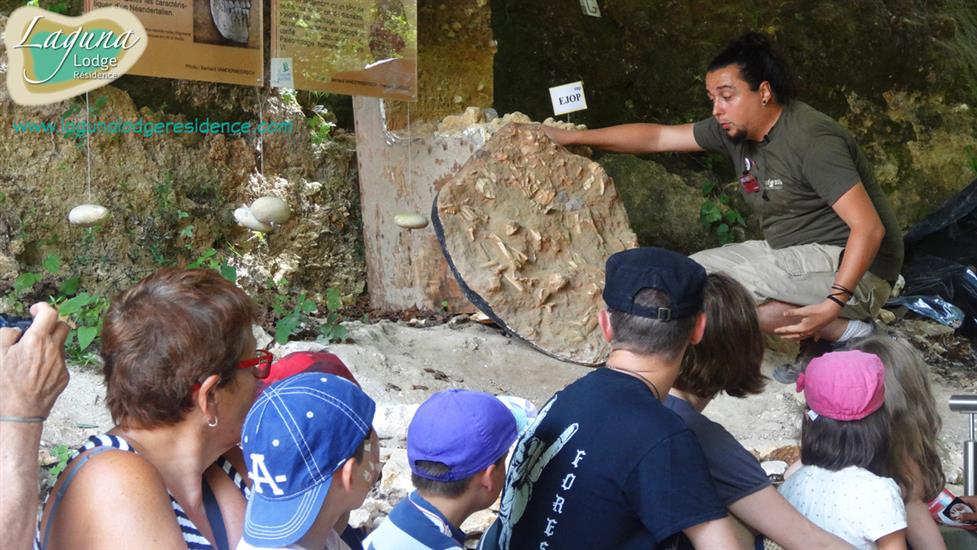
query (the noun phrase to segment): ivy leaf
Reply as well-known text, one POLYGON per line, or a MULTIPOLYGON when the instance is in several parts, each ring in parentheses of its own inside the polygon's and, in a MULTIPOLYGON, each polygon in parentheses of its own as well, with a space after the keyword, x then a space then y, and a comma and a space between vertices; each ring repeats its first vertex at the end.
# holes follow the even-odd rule
POLYGON ((711 201, 707 201, 702 204, 700 211, 700 219, 707 225, 720 221, 722 218, 722 214, 717 204, 711 201))
POLYGON ((339 310, 342 306, 342 301, 340 293, 337 288, 329 288, 326 292, 326 297, 327 307, 328 311, 333 312, 339 310))
POLYGON ((741 218, 739 212, 733 209, 725 211, 724 217, 727 223, 732 224, 737 224, 741 218))
POLYGON ((58 255, 54 253, 50 253, 42 260, 42 266, 49 274, 55 275, 59 272, 60 268, 60 259, 58 255))
POLYGON ((219 273, 227 280, 233 283, 236 283, 237 277, 236 268, 226 263, 222 263, 219 268, 219 273))
POLYGON ((71 296, 77 293, 78 289, 80 286, 80 276, 72 276, 63 282, 60 287, 60 292, 65 296, 71 296))
POLYGON ((316 304, 312 300, 306 299, 303 296, 299 304, 299 310, 304 314, 308 314, 315 313, 317 310, 316 304))
POLYGON ((95 339, 98 333, 98 327, 94 326, 82 326, 77 329, 77 334, 79 349, 79 351, 84 351, 95 339))
MULTIPOLYGON (((208 248, 196 259, 187 266, 188 269, 194 269, 199 267, 205 263, 208 260, 216 255, 217 251, 213 248, 208 248)), ((192 229, 190 235, 192 238, 192 229)))
POLYGON ((41 280, 41 275, 37 273, 29 272, 22 274, 15 279, 13 287, 15 293, 22 294, 32 288, 35 284, 41 280))
POLYGON ((293 334, 298 327, 300 320, 298 316, 294 314, 290 314, 277 321, 275 329, 275 340, 279 345, 283 345, 288 342, 289 337, 293 334))
POLYGON ((92 297, 86 293, 82 293, 67 300, 59 306, 58 310, 61 316, 69 316, 79 312, 92 301, 92 297))

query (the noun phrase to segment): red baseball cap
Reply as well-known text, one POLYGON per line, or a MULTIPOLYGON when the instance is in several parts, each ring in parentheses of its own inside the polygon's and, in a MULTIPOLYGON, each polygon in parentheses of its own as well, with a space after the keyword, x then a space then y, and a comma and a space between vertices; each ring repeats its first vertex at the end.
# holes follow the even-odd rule
POLYGON ((258 393, 273 383, 303 372, 317 372, 336 375, 344 378, 359 386, 358 382, 340 358, 329 352, 318 352, 302 351, 290 353, 272 364, 269 377, 259 381, 258 393))
POLYGON ((866 417, 881 408, 884 401, 884 366, 878 356, 860 351, 839 351, 825 354, 810 361, 804 373, 799 376, 795 387, 798 392, 803 391, 809 408, 815 413, 836 420, 845 421, 858 420, 866 417))

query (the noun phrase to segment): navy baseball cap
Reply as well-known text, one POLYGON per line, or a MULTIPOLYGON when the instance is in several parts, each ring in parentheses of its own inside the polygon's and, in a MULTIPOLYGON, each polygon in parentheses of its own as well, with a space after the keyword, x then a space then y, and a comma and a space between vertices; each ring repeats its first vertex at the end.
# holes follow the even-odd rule
POLYGON ((280 381, 263 390, 247 415, 242 431, 242 447, 252 485, 252 493, 247 506, 243 536, 247 543, 259 547, 282 547, 295 543, 303 537, 317 518, 326 498, 335 471, 354 455, 358 447, 371 432, 376 403, 356 385, 343 377, 315 372, 296 374, 280 381))
POLYGON ((422 478, 445 482, 465 479, 493 464, 505 455, 517 436, 516 419, 503 402, 488 393, 456 389, 452 389, 434 394, 418 408, 408 428, 407 441, 407 453, 411 471, 422 478), (419 460, 443 463, 449 468, 443 475, 434 476, 418 468, 416 464, 419 460))
POLYGON ((656 247, 642 247, 619 252, 611 256, 606 263, 603 298, 609 309, 642 317, 665 321, 691 316, 703 310, 703 292, 707 274, 702 266, 684 255, 656 247), (670 307, 646 308, 633 302, 639 292, 650 287, 668 294, 670 307))

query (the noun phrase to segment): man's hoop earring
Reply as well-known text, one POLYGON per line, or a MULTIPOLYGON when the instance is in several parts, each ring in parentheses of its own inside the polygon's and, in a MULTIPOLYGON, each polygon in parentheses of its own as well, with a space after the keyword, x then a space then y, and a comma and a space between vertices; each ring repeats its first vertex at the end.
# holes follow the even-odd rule
POLYGON ((765 107, 767 104, 767 100, 765 99, 763 100, 762 101, 762 105, 765 107))
POLYGON ((212 420, 208 420, 207 424, 209 428, 214 428, 218 426, 219 422, 219 418, 215 416, 212 420))

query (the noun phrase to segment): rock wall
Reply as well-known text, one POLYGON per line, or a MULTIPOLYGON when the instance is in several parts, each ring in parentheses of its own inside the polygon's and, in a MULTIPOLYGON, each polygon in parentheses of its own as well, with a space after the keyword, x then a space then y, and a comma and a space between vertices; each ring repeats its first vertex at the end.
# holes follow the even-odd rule
MULTIPOLYGON (((64 124, 85 125, 85 97, 31 109, 14 105, 3 86, 0 93, 0 295, 4 295, 19 272, 40 271, 41 260, 52 251, 63 260, 62 272, 81 276, 85 291, 110 295, 161 266, 192 262, 211 247, 239 271, 241 285, 255 293, 277 292, 269 279, 283 279, 314 294, 336 286, 346 297, 362 293, 365 281, 354 143, 348 135, 323 136, 309 128, 305 114, 294 98, 246 87, 127 76, 89 95, 91 123, 116 121, 185 122, 195 119, 287 123, 281 133, 258 135, 210 134, 174 134, 151 136, 102 132, 88 136, 61 133, 64 124), (285 199, 291 206, 293 219, 275 232, 262 237, 234 224, 232 209, 269 193, 285 199), (104 205, 111 211, 108 219, 92 229, 69 225, 66 214, 74 205, 90 202, 104 205), (13 123, 55 124, 56 132, 17 132, 13 123), (91 184, 86 183, 90 148, 91 184)), ((5 78, 6 52, 0 50, 0 78, 5 78)))
MULTIPOLYGON (((632 228, 640 244, 658 246, 688 254, 723 244, 716 233, 705 227, 700 221, 700 212, 704 198, 700 189, 706 181, 715 181, 716 175, 703 171, 676 173, 670 172, 660 163, 630 155, 607 154, 599 157, 599 163, 613 180, 627 211, 632 228)), ((761 238, 758 220, 747 216, 748 225, 740 233, 735 235, 736 239, 761 238)), ((748 215, 748 208, 738 195, 732 195, 731 199, 738 212, 748 215)))
POLYGON ((488 0, 417 0, 418 48, 418 97, 416 102, 389 102, 387 124, 390 130, 404 131, 410 123, 416 124, 422 121, 435 121, 460 111, 466 106, 491 107, 493 95, 493 57, 495 52, 488 0))
MULTIPOLYGON (((727 41, 749 30, 766 31, 787 54, 797 79, 800 98, 848 125, 878 172, 880 183, 893 199, 903 225, 913 223, 972 180, 964 147, 977 144, 977 25, 977 3, 966 0, 851 2, 796 2, 773 0, 723 2, 652 0, 608 0, 600 2, 601 18, 588 17, 575 5, 538 0, 492 0, 492 29, 499 48, 495 57, 495 106, 501 112, 519 110, 538 120, 552 113, 547 87, 583 79, 589 110, 572 114, 572 120, 593 127, 636 121, 683 123, 710 116, 702 83, 705 66, 727 41)), ((653 159, 672 170, 714 168, 724 181, 734 179, 727 160, 693 155, 660 155, 653 159)))

